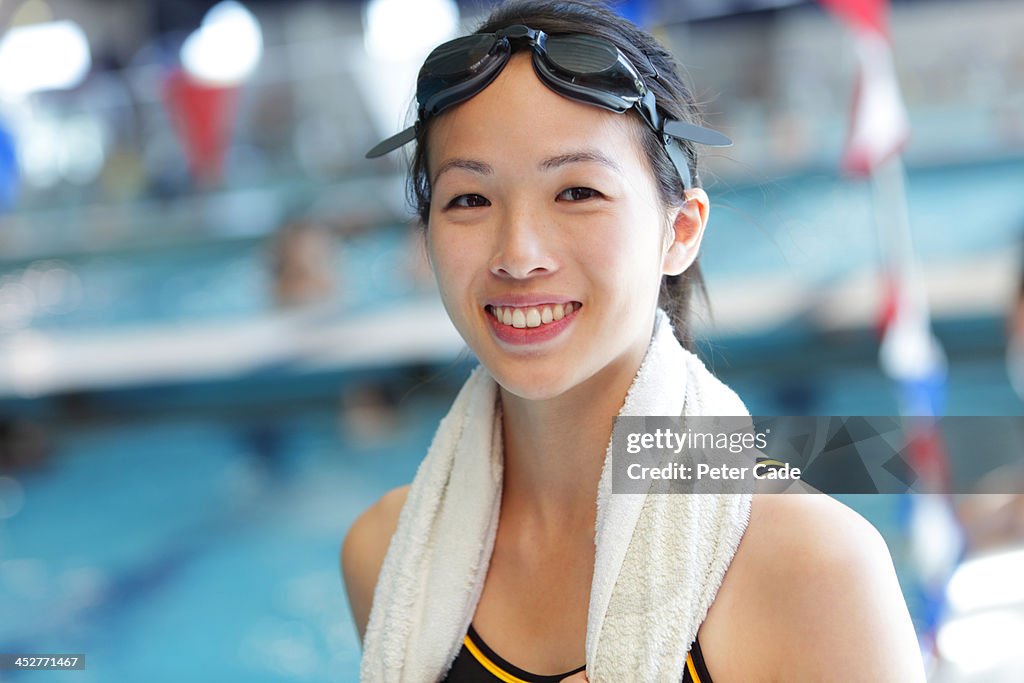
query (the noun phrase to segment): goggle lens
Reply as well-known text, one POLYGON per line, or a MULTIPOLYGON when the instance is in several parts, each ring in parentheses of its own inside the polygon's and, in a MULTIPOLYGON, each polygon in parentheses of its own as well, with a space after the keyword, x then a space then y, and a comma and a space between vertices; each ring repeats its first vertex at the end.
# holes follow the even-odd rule
POLYGON ((619 63, 618 52, 613 45, 602 39, 586 35, 569 35, 567 36, 553 36, 548 39, 545 45, 548 57, 553 64, 562 70, 582 76, 600 74, 610 70, 619 63))
POLYGON ((493 34, 477 34, 453 40, 438 47, 429 55, 421 70, 422 75, 428 74, 432 76, 446 79, 459 77, 472 72, 479 68, 480 63, 488 57, 494 49, 497 42, 493 34))

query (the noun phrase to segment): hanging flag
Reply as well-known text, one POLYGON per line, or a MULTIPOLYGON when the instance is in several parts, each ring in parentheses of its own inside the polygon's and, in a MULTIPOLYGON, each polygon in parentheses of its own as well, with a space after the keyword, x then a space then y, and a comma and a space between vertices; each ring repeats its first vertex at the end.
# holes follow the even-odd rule
POLYGON ((238 88, 234 85, 219 85, 202 83, 192 77, 183 69, 177 68, 170 73, 165 82, 164 94, 166 105, 175 122, 193 177, 202 187, 218 186, 222 180, 225 155, 234 125, 238 88))
POLYGON ((887 38, 888 34, 887 14, 888 8, 888 0, 820 0, 821 4, 830 10, 852 28, 875 32, 887 38))
POLYGON ((963 553, 964 539, 950 499, 952 484, 948 456, 938 422, 944 406, 947 366, 946 356, 932 329, 924 281, 916 261, 911 236, 901 152, 909 137, 909 119, 898 87, 888 28, 888 0, 821 0, 851 31, 858 61, 858 72, 842 168, 851 175, 871 177, 884 264, 883 299, 877 330, 881 335, 880 362, 883 371, 896 383, 905 436, 905 452, 919 478, 915 488, 919 493, 898 498, 908 557, 914 571, 901 579, 913 610, 922 652, 930 661, 935 655, 936 633, 946 611, 945 587, 963 553))
POLYGON ((888 0, 820 0, 821 4, 830 10, 851 29, 859 65, 843 162, 843 169, 854 175, 868 175, 883 162, 900 152, 909 138, 909 119, 901 96, 896 77, 888 31, 887 16, 888 0))
POLYGON ((5 127, 2 120, 0 120, 0 214, 14 207, 17 195, 19 174, 18 162, 13 135, 5 127))

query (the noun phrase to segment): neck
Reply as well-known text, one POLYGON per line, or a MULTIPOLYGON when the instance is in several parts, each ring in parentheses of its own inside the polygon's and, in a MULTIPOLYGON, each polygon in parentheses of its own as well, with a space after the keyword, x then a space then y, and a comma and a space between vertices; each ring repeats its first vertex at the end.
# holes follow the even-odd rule
POLYGON ((611 437, 613 418, 618 414, 647 349, 646 345, 634 350, 566 393, 550 399, 540 401, 524 399, 501 389, 504 454, 504 477, 502 497, 502 523, 509 521, 537 540, 564 541, 566 533, 593 541, 597 491, 608 444, 611 437))

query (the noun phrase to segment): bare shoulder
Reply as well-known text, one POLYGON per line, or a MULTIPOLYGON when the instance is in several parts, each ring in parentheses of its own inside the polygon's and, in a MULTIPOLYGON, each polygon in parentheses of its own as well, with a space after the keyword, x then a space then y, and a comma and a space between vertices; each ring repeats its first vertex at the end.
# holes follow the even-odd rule
POLYGON ((857 560, 892 565, 885 542, 874 526, 851 508, 824 494, 764 494, 754 496, 751 511, 751 517, 745 541, 759 551, 759 564, 763 570, 806 571, 812 573, 825 562, 857 560))
POLYGON ((870 523, 849 507, 824 494, 754 495, 750 523, 720 591, 723 602, 710 636, 722 643, 723 627, 734 634, 741 631, 754 645, 746 659, 721 680, 842 680, 856 670, 858 678, 880 681, 923 682, 925 678, 917 640, 885 541, 870 523))
POLYGON ((411 485, 405 485, 389 491, 357 517, 348 531, 341 546, 340 560, 342 573, 352 613, 360 639, 364 637, 372 603, 373 595, 379 573, 391 539, 397 527, 399 516, 411 485))

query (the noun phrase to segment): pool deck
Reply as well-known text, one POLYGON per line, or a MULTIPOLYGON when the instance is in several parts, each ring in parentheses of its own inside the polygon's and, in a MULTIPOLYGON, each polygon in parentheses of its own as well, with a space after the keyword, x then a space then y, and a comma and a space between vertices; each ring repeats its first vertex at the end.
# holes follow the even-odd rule
MULTIPOLYGON (((436 297, 428 296, 351 317, 328 309, 276 313, 232 321, 76 331, 47 331, 28 329, 0 338, 0 398, 33 398, 71 391, 100 391, 180 382, 236 379, 271 368, 309 373, 424 363, 444 363, 456 358, 465 347, 436 297)), ((871 328, 876 321, 882 295, 877 272, 864 270, 822 287, 812 287, 792 274, 761 276, 712 284, 709 288, 714 324, 701 315, 695 328, 700 336, 722 338, 766 332, 794 321, 808 328, 823 331, 871 328)), ((951 264, 932 265, 923 271, 933 319, 1004 315, 1017 288, 1019 263, 1014 252, 1003 250, 951 264)))

